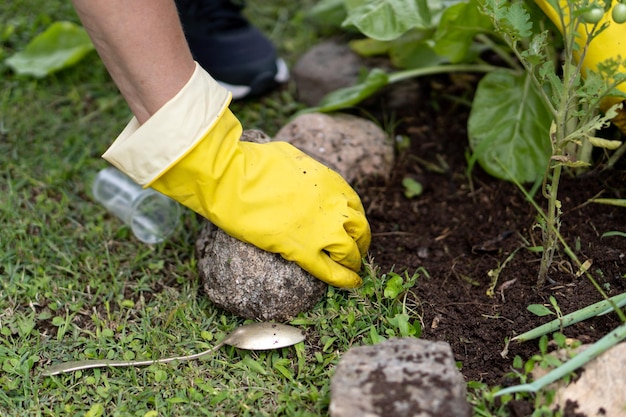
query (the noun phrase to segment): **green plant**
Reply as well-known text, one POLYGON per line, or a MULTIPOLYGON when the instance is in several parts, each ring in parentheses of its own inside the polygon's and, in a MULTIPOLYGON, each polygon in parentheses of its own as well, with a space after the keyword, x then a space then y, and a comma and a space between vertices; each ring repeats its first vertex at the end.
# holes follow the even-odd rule
MULTIPOLYGON (((356 28, 369 38, 351 43, 354 49, 363 55, 386 53, 401 71, 389 74, 377 68, 372 69, 360 84, 330 93, 314 111, 332 111, 352 106, 389 84, 413 77, 458 71, 487 72, 478 85, 468 121, 469 142, 473 152, 469 160, 468 171, 477 163, 487 172, 499 178, 523 183, 543 181, 542 192, 548 202, 547 215, 540 222, 543 234, 542 259, 538 273, 538 286, 543 285, 559 245, 557 235, 560 227, 561 203, 558 198, 559 181, 564 170, 578 172, 591 164, 591 148, 597 147, 621 152, 621 141, 604 139, 596 136, 617 114, 618 106, 608 107, 603 114, 599 111, 609 96, 615 103, 626 96, 616 88, 626 79, 622 70, 626 62, 614 55, 586 70, 583 66, 586 53, 594 39, 610 26, 604 21, 612 2, 605 1, 599 6, 587 0, 578 2, 546 2, 557 14, 564 41, 555 44, 550 21, 536 6, 522 1, 478 0, 440 2, 385 0, 379 8, 370 0, 352 1, 324 0, 319 3, 326 12, 332 6, 344 10, 343 25, 356 28), (498 67, 485 64, 480 57, 488 50, 507 65, 498 67), (397 22, 392 19, 391 10, 402 11, 403 20, 397 22)), ((619 22, 623 4, 618 2, 612 9, 619 22)))
POLYGON ((550 296, 549 300, 553 310, 547 307, 543 304, 532 304, 527 307, 528 310, 534 314, 540 317, 551 315, 556 315, 559 317, 563 317, 560 309, 554 296, 550 296))
MULTIPOLYGON (((526 76, 535 87, 552 120, 548 136, 551 152, 550 161, 544 177, 543 194, 548 201, 547 215, 542 225, 543 239, 543 252, 538 278, 538 285, 542 285, 547 277, 558 242, 557 234, 560 227, 561 203, 557 198, 560 178, 564 168, 574 169, 590 165, 589 152, 591 147, 596 146, 615 149, 620 144, 595 138, 595 132, 605 127, 616 114, 615 108, 609 109, 604 115, 600 115, 600 106, 603 100, 610 96, 625 96, 615 88, 626 78, 618 72, 624 64, 617 57, 598 63, 597 69, 582 72, 586 52, 593 41, 608 26, 598 24, 604 16, 605 9, 596 7, 586 2, 566 2, 565 7, 555 6, 563 29, 563 61, 561 77, 555 65, 555 49, 548 43, 548 31, 531 32, 531 17, 517 2, 507 6, 496 0, 486 0, 481 7, 492 19, 497 30, 526 70, 526 76), (579 27, 583 27, 586 34, 580 42, 579 27)), ((605 7, 611 6, 609 1, 605 7)))
POLYGON ((419 196, 423 193, 423 185, 415 179, 409 177, 405 177, 402 181, 402 184, 404 188, 404 195, 410 199, 419 196))

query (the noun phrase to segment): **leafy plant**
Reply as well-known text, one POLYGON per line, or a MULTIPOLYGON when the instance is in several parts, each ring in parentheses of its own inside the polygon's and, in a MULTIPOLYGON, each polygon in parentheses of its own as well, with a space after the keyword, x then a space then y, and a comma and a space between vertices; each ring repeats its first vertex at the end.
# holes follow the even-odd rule
POLYGON ((556 315, 561 318, 562 314, 561 311, 554 296, 550 296, 549 300, 553 308, 553 310, 547 307, 543 304, 532 304, 527 307, 528 310, 534 314, 540 317, 551 315, 556 315))
POLYGON ((409 177, 405 177, 402 182, 402 184, 404 187, 404 193, 406 197, 410 199, 419 196, 423 193, 423 185, 419 182, 414 179, 409 177))
POLYGON ((52 24, 43 32, 34 38, 23 51, 17 53, 6 59, 6 63, 17 73, 42 78, 52 73, 71 66, 78 62, 94 49, 92 42, 83 28, 71 22, 59 21, 52 24))
POLYGON ((413 9, 403 0, 387 0, 379 3, 366 0, 324 1, 319 4, 343 8, 346 16, 342 26, 354 26, 369 38, 351 43, 354 49, 363 55, 387 53, 400 71, 389 73, 373 68, 360 84, 330 93, 313 111, 333 111, 355 105, 387 85, 413 77, 459 71, 487 72, 478 84, 468 120, 468 136, 472 153, 468 161, 468 171, 477 163, 487 172, 496 177, 520 183, 543 182, 542 192, 548 203, 546 215, 542 220, 542 260, 538 274, 538 285, 544 284, 558 245, 557 234, 560 228, 561 204, 558 198, 559 181, 563 171, 578 172, 591 164, 591 149, 596 147, 622 154, 622 141, 600 138, 595 134, 618 115, 619 103, 626 95, 616 88, 626 79, 623 69, 626 63, 615 55, 591 68, 584 68, 583 62, 591 43, 613 24, 618 24, 620 7, 613 13, 610 0, 601 2, 601 7, 590 1, 570 2, 538 1, 562 31, 562 44, 547 28, 555 27, 537 7, 522 1, 505 2, 498 0, 434 1, 417 0, 413 9), (487 50, 505 64, 497 67, 485 64, 481 58, 487 50), (387 13, 395 9, 414 14, 413 18, 403 17, 402 21, 394 22, 387 13), (607 22, 611 14, 619 15, 617 19, 607 22))
MULTIPOLYGON (((530 14, 520 3, 505 4, 497 0, 481 0, 482 10, 491 17, 495 28, 526 70, 524 78, 534 85, 543 111, 547 111, 551 123, 548 135, 535 135, 535 141, 539 140, 550 146, 550 160, 543 181, 542 193, 548 201, 548 206, 542 227, 543 237, 543 252, 538 278, 538 286, 545 282, 558 242, 557 236, 560 226, 561 203, 558 199, 559 180, 564 169, 576 169, 590 165, 590 149, 594 146, 608 148, 619 146, 615 141, 602 140, 595 137, 595 132, 608 125, 609 121, 617 115, 616 108, 611 108, 603 115, 599 113, 601 102, 610 96, 625 97, 615 88, 626 78, 617 72, 624 64, 617 58, 610 58, 598 64, 597 68, 583 73, 583 63, 591 42, 608 27, 608 23, 600 25, 600 19, 588 25, 590 11, 600 11, 603 18, 604 9, 595 8, 588 2, 545 3, 557 14, 563 33, 563 65, 559 71, 556 67, 556 52, 549 40, 549 31, 530 32, 532 25, 530 14)), ((504 169, 509 170, 506 161, 496 161, 504 169)), ((610 2, 605 2, 606 9, 610 8, 610 2)), ((516 175, 515 180, 522 182, 516 175)))

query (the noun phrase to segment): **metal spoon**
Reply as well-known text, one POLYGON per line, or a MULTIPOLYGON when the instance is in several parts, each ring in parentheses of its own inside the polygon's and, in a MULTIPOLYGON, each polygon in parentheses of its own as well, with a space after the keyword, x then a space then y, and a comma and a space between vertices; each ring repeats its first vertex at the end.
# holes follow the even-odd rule
POLYGON ((278 323, 253 323, 246 325, 240 326, 212 348, 199 353, 183 356, 171 357, 153 360, 134 360, 130 361, 118 360, 84 360, 63 362, 51 366, 42 372, 42 376, 49 376, 86 369, 102 367, 113 367, 144 366, 159 363, 166 363, 174 361, 185 361, 194 360, 209 354, 226 345, 248 350, 265 350, 276 349, 297 344, 305 339, 304 332, 298 328, 278 323))

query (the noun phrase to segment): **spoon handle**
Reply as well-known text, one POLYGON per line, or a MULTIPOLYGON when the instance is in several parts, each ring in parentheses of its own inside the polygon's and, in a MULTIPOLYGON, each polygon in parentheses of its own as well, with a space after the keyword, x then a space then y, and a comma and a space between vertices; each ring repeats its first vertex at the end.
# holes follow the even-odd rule
POLYGON ((183 356, 177 356, 152 360, 134 360, 130 361, 101 359, 103 360, 87 360, 69 361, 56 364, 49 367, 42 372, 42 376, 50 376, 80 370, 103 367, 116 367, 145 366, 160 363, 167 363, 175 361, 185 361, 194 360, 209 354, 220 348, 225 343, 221 342, 209 349, 199 353, 183 356))

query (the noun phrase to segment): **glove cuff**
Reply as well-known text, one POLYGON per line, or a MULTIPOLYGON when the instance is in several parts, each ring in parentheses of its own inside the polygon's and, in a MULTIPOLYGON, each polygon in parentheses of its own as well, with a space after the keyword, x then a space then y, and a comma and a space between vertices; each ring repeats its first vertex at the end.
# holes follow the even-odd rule
POLYGON ((102 157, 122 171, 143 187, 147 187, 192 150, 216 124, 222 115, 227 110, 231 100, 231 93, 215 81, 198 63, 191 78, 183 88, 148 120, 142 125, 134 117, 102 157))

